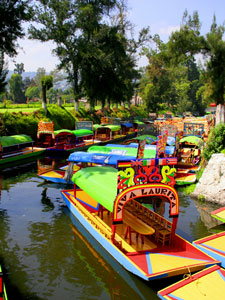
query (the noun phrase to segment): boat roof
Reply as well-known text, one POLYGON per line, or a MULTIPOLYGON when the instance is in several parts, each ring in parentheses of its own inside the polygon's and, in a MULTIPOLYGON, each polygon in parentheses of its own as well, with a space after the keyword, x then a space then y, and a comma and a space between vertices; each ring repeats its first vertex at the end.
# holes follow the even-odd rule
POLYGON ((72 135, 72 131, 67 129, 62 129, 54 131, 55 136, 56 136, 62 133, 71 133, 72 135))
MULTIPOLYGON (((131 143, 126 145, 116 144, 106 144, 106 147, 113 148, 114 150, 115 146, 117 148, 136 148, 134 149, 138 148, 139 144, 137 143, 131 143)), ((169 155, 172 155, 174 153, 175 149, 175 147, 173 146, 166 146, 165 149, 165 153, 169 155)), ((155 150, 156 152, 156 145, 146 144, 145 147, 146 150, 155 150)))
POLYGON ((193 144, 197 145, 201 145, 199 144, 203 143, 203 140, 199 137, 193 135, 191 136, 187 136, 183 137, 180 141, 180 143, 184 143, 184 142, 193 144))
POLYGON ((0 137, 0 142, 2 146, 3 147, 15 145, 31 142, 33 141, 31 137, 27 135, 21 134, 23 135, 20 135, 4 136, 0 137))
POLYGON ((117 131, 121 129, 121 126, 119 125, 114 125, 108 124, 101 127, 105 128, 104 127, 111 129, 111 131, 117 131))
POLYGON ((128 128, 132 128, 133 126, 133 124, 129 122, 124 122, 120 124, 128 128))
POLYGON ((75 163, 82 162, 99 164, 116 165, 119 160, 125 160, 130 161, 128 160, 136 159, 136 157, 130 156, 125 156, 113 154, 95 153, 91 153, 80 151, 75 152, 71 153, 68 159, 69 162, 73 162, 75 163))
MULTIPOLYGON (((89 147, 87 151, 91 153, 97 153, 114 154, 126 156, 130 156, 137 157, 138 149, 138 148, 125 147, 124 148, 122 144, 121 147, 113 146, 114 147, 100 146, 93 146, 89 147)), ((156 156, 156 148, 152 149, 145 149, 144 152, 144 158, 155 158, 156 156)))
POLYGON ((75 129, 77 130, 72 130, 72 133, 76 135, 78 137, 86 136, 89 135, 93 135, 93 131, 88 129, 75 129))
POLYGON ((156 136, 150 135, 142 135, 138 136, 134 138, 131 138, 137 140, 142 141, 146 139, 146 140, 153 139, 151 140, 156 140, 156 136))
POLYGON ((115 199, 117 195, 117 169, 110 167, 87 167, 89 168, 84 168, 75 173, 72 178, 72 181, 82 189, 90 196, 95 199, 103 206, 111 212, 113 212, 113 208, 115 199))

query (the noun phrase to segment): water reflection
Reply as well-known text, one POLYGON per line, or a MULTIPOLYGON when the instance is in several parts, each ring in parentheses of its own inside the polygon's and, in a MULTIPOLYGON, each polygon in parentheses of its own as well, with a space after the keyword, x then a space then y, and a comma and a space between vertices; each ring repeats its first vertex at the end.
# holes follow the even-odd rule
MULTIPOLYGON (((64 187, 59 184, 44 183, 38 176, 38 159, 34 162, 1 172, 0 181, 0 259, 5 275, 8 289, 9 299, 50 300, 61 299, 65 300, 78 299, 127 299, 131 300, 146 299, 158 299, 156 292, 160 289, 177 280, 146 283, 128 272, 113 259, 88 233, 70 213, 59 192, 64 187)), ((217 226, 218 221, 210 216, 210 212, 218 208, 207 203, 202 203, 180 194, 180 214, 178 224, 178 231, 180 235, 192 241, 210 234, 217 226)), ((54 164, 49 158, 47 162, 42 160, 42 164, 57 168, 61 165, 65 164, 65 160, 55 160, 54 164)), ((165 209, 165 215, 170 209, 156 205, 156 209, 165 209)))

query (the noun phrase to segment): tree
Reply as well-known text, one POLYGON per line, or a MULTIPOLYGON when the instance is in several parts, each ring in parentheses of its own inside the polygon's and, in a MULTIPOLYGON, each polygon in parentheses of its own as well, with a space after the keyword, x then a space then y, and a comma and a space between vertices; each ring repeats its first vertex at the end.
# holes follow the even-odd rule
POLYGON ((5 88, 7 84, 6 79, 8 72, 5 67, 4 61, 4 57, 0 51, 0 94, 4 92, 5 90, 5 88))
POLYGON ((24 65, 23 63, 19 63, 15 64, 14 74, 15 73, 16 73, 20 75, 21 77, 22 75, 22 73, 25 72, 24 65))
POLYGON ((54 52, 60 60, 59 69, 65 69, 67 75, 67 79, 71 84, 73 89, 75 104, 75 109, 78 110, 78 99, 81 97, 82 93, 81 66, 83 55, 87 53, 88 43, 94 31, 98 30, 100 21, 107 12, 115 6, 115 0, 98 0, 92 1, 78 0, 80 1, 70 0, 56 1, 52 0, 44 1, 39 0, 37 5, 35 7, 35 17, 34 19, 37 23, 42 25, 43 28, 31 26, 29 30, 30 37, 34 39, 38 39, 44 42, 51 40, 55 42, 56 46, 54 52))
POLYGON ((41 91, 41 81, 42 77, 46 75, 46 71, 45 68, 41 68, 41 67, 37 69, 35 77, 34 76, 33 80, 36 86, 40 88, 41 91))
POLYGON ((0 86, 1 88, 5 86, 5 82, 6 76, 5 78, 6 69, 4 68, 5 56, 6 54, 13 58, 17 53, 17 44, 16 42, 18 38, 22 38, 25 34, 22 25, 23 21, 28 21, 32 18, 31 10, 29 7, 29 0, 0 0, 0 17, 1 15, 0 24, 0 56, 1 60, 0 73, 0 86))
POLYGON ((212 88, 212 96, 217 104, 216 123, 224 122, 224 98, 225 76, 225 42, 223 38, 225 27, 224 25, 218 26, 216 23, 216 18, 214 16, 210 31, 206 36, 200 35, 200 25, 198 13, 194 11, 193 16, 188 15, 186 10, 183 17, 183 22, 179 31, 175 32, 172 34, 168 43, 171 59, 176 63, 188 60, 196 54, 201 53, 205 59, 205 63, 208 80, 212 88))
POLYGON ((36 86, 33 86, 29 87, 26 89, 25 96, 29 98, 30 99, 39 98, 40 96, 40 89, 36 86))
POLYGON ((47 113, 47 99, 46 94, 49 89, 53 86, 53 77, 50 75, 46 75, 41 78, 42 95, 42 108, 44 109, 45 113, 46 115, 47 113))
POLYGON ((24 94, 23 91, 22 77, 18 74, 12 74, 11 78, 9 80, 9 89, 13 99, 14 103, 25 103, 25 101, 26 99, 24 94))

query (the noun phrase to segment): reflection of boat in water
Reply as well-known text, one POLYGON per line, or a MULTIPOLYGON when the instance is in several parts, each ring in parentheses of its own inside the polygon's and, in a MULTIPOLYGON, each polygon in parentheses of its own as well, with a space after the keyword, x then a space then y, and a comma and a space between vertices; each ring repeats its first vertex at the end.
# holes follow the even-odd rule
POLYGON ((8 300, 7 295, 6 289, 5 287, 3 275, 1 265, 0 268, 0 299, 3 300, 8 300))
POLYGON ((69 210, 65 208, 64 212, 69 215, 73 224, 72 228, 74 235, 74 241, 75 245, 76 253, 80 253, 79 258, 87 264, 89 270, 97 281, 103 283, 109 291, 111 299, 119 299, 128 298, 132 293, 136 299, 148 299, 149 297, 152 299, 158 299, 155 292, 147 285, 142 281, 141 281, 132 274, 126 272, 126 270, 116 263, 116 262, 104 249, 85 229, 69 210))
POLYGON ((65 190, 61 192, 67 205, 73 214, 98 242, 126 269, 132 273, 146 280, 150 280, 170 277, 186 273, 187 271, 194 272, 219 262, 211 258, 175 233, 179 212, 179 198, 177 192, 171 185, 174 185, 174 178, 169 174, 174 174, 173 165, 176 163, 174 158, 161 158, 157 159, 141 159, 128 162, 126 161, 118 163, 118 170, 110 167, 89 167, 81 169, 73 175, 72 181, 83 190, 65 190), (168 220, 151 210, 141 204, 140 200, 143 198, 150 200, 152 196, 157 196, 163 201, 169 201, 171 222, 168 220))

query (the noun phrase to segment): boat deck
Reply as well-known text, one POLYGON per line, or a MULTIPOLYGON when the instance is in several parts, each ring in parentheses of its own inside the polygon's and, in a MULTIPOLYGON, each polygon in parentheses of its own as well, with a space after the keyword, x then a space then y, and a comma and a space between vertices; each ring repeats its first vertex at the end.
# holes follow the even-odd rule
MULTIPOLYGON (((136 235, 136 233, 131 233, 131 243, 129 243, 129 238, 127 237, 128 238, 125 237, 128 225, 125 223, 117 225, 116 234, 117 232, 117 238, 120 238, 122 242, 122 248, 127 252, 136 252, 150 250, 157 248, 156 242, 155 244, 148 235, 136 235)), ((103 211, 102 219, 95 213, 97 218, 104 222, 110 229, 111 227, 111 215, 107 211, 103 211)), ((151 228, 151 226, 148 227, 151 228)))

